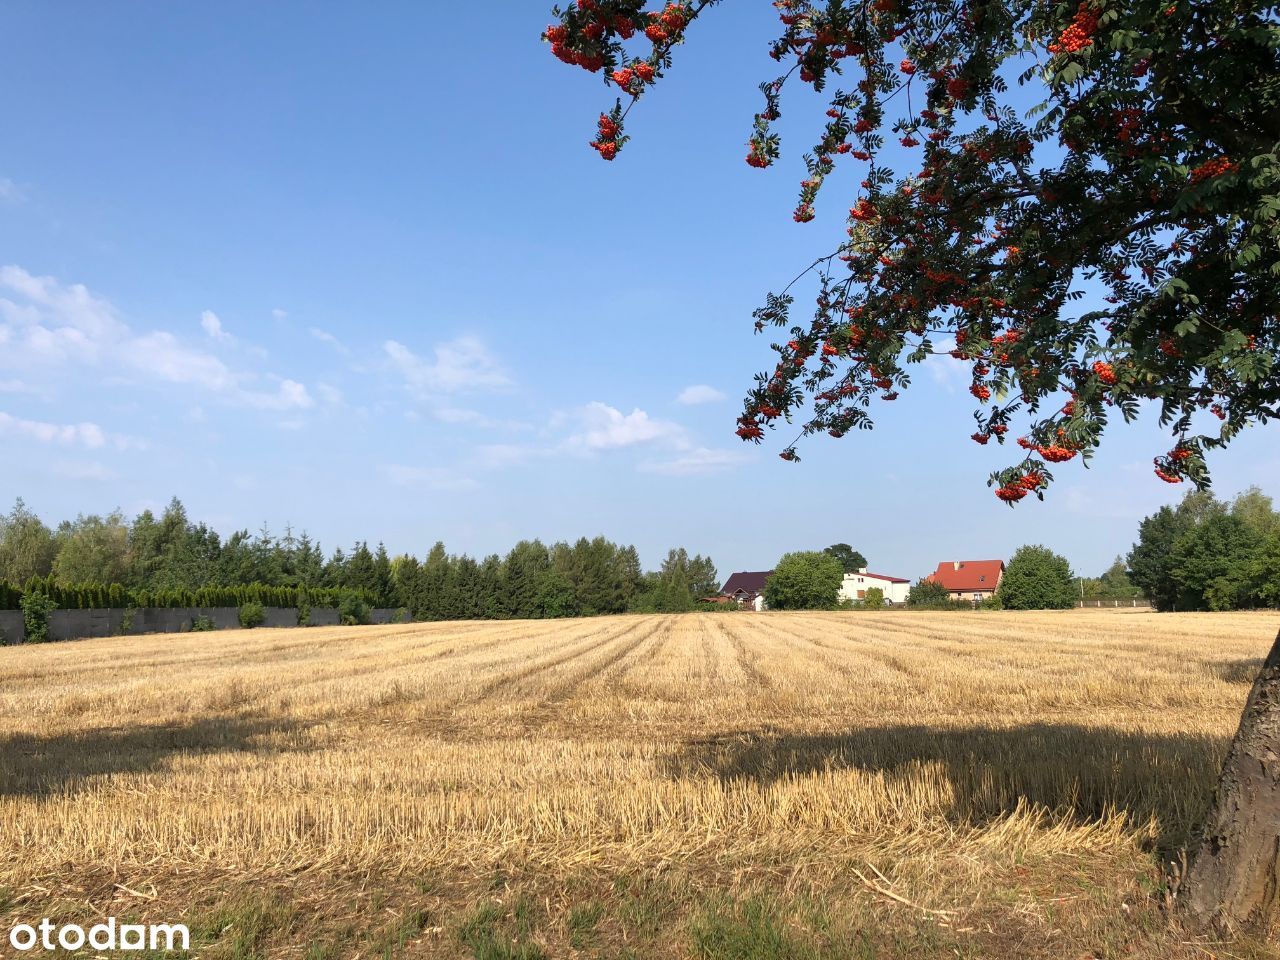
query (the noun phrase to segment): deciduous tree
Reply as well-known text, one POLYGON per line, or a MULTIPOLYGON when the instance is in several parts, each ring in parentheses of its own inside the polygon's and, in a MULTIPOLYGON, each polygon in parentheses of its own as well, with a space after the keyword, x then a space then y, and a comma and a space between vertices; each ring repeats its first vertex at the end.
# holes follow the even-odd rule
POLYGON ((839 560, 845 573, 854 573, 867 567, 867 560, 860 552, 855 550, 848 543, 838 543, 825 548, 823 552, 830 554, 839 560))
POLYGON ((55 540, 57 555, 52 567, 59 584, 66 585, 95 583, 108 584, 125 582, 128 572, 129 528, 122 513, 116 511, 105 517, 79 515, 75 521, 65 521, 59 525, 55 540))
MULTIPOLYGON (((975 443, 1018 441, 1019 458, 989 476, 997 497, 1008 503, 1045 495, 1056 465, 1091 456, 1113 416, 1133 419, 1145 405, 1156 407, 1172 444, 1154 457, 1155 474, 1165 482, 1207 484, 1206 452, 1227 445, 1247 424, 1280 416, 1280 40, 1274 5, 1266 0, 1081 0, 1080 4, 1012 0, 775 0, 782 25, 770 53, 782 65, 754 118, 745 162, 765 169, 781 156, 777 129, 784 89, 797 81, 827 97, 827 109, 805 163, 794 220, 814 221, 820 192, 836 169, 853 165, 861 188, 838 202, 849 209, 846 237, 800 276, 812 278, 814 311, 805 323, 792 319, 796 282, 769 296, 756 314, 756 329, 784 328, 776 359, 747 394, 737 434, 758 443, 768 428, 799 418, 802 436, 825 432, 837 438, 872 425, 873 404, 894 401, 909 384, 908 366, 940 354, 966 365, 977 404, 975 443), (1013 78, 1036 94, 1030 111, 1009 90, 1013 78)), ((1184 898, 1195 917, 1225 925, 1269 917, 1280 891, 1280 638, 1251 695, 1184 898)), ((576 0, 543 33, 555 57, 601 75, 622 96, 598 119, 593 148, 610 161, 626 146, 626 112, 671 67, 673 50, 719 0, 678 0, 648 11, 643 0, 576 0)), ((780 456, 800 459, 793 441, 780 456)))
POLYGON ((811 551, 785 554, 779 561, 764 588, 764 599, 768 607, 775 610, 830 609, 835 607, 844 572, 840 562, 828 553, 811 551))
MULTIPOLYGON (((907 366, 941 353, 969 367, 979 443, 1019 438, 1020 460, 990 477, 998 497, 1011 503, 1047 489, 1054 465, 1093 453, 1111 417, 1134 418, 1144 400, 1154 402, 1171 431, 1174 446, 1155 457, 1158 477, 1206 483, 1205 451, 1226 445, 1244 425, 1280 415, 1280 159, 1280 52, 1273 8, 1263 0, 1060 4, 876 0, 781 0, 780 33, 770 50, 783 72, 764 85, 745 160, 766 168, 781 156, 775 126, 787 85, 809 84, 829 102, 801 181, 794 220, 810 222, 825 183, 838 169, 851 166, 863 177, 850 206, 846 238, 805 273, 815 280, 815 311, 808 323, 793 325, 794 281, 757 310, 755 326, 790 328, 777 360, 748 394, 738 433, 757 442, 768 427, 800 416, 803 434, 841 435, 870 426, 873 403, 893 401, 909 383, 907 366), (1039 102, 1032 109, 1009 89, 1011 76, 1039 102)), ((543 34, 556 57, 602 75, 621 97, 599 120, 594 149, 611 161, 625 145, 625 115, 671 66, 673 49, 718 0, 693 0, 646 12, 642 0, 584 0, 563 10, 543 34)), ((799 460, 793 443, 781 455, 799 460)))
POLYGON ((1018 549, 1009 562, 999 584, 998 595, 1003 608, 1018 610, 1049 609, 1066 609, 1074 606, 1077 594, 1069 561, 1044 546, 1027 545, 1018 549))
POLYGON ((917 607, 933 607, 946 606, 951 602, 950 593, 943 584, 930 578, 924 578, 913 585, 908 593, 907 602, 908 606, 917 607))
POLYGON ((27 508, 22 498, 18 498, 9 514, 0 518, 0 579, 16 584, 22 584, 32 577, 45 577, 51 572, 56 553, 56 547, 52 533, 39 517, 27 508))

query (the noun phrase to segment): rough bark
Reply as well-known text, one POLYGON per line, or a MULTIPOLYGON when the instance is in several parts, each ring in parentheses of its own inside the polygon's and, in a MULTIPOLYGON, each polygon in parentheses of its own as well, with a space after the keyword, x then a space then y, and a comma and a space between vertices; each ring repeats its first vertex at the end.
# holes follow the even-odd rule
POLYGON ((1179 898, 1194 923, 1200 926, 1225 930, 1269 926, 1276 921, 1280 889, 1280 639, 1279 635, 1254 683, 1224 765, 1219 784, 1180 889, 1179 898))

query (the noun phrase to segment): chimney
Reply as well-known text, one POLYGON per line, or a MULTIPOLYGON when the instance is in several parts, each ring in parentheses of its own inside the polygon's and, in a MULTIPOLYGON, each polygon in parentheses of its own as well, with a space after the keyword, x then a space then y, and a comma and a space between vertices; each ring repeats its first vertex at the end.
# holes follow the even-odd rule
POLYGON ((865 566, 861 566, 863 567, 858 568, 858 573, 862 574, 866 574, 868 568, 865 566))
POLYGON ((953 567, 953 571, 958 571, 961 567, 961 563, 957 561, 953 561, 952 565, 953 567))

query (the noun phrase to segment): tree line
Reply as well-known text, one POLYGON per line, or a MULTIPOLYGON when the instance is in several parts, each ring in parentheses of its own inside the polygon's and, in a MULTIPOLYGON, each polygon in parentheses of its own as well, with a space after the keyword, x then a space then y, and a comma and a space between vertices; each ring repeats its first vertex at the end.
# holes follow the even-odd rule
MULTIPOLYGON (((1081 600, 1132 600, 1145 597, 1157 611, 1212 611, 1280 607, 1280 516, 1271 499, 1255 486, 1226 503, 1207 491, 1191 490, 1176 507, 1165 506, 1140 523, 1137 542, 1126 557, 1119 557, 1098 577, 1077 577, 1066 558, 1039 544, 1020 547, 1009 561, 997 592, 978 605, 987 608, 1020 609, 1067 609, 1081 600)), ((784 554, 765 588, 765 600, 771 609, 834 609, 842 605, 837 595, 844 575, 866 568, 864 555, 843 542, 821 550, 784 554)), ((911 586, 906 605, 920 609, 974 608, 970 600, 954 600, 941 584, 925 577, 911 586)), ((842 603, 864 609, 883 606, 883 592, 871 587, 863 600, 842 603)))
POLYGON ((77 517, 50 529, 20 498, 0 522, 0 608, 17 609, 25 592, 37 591, 59 607, 234 606, 257 602, 270 606, 340 606, 354 598, 373 607, 402 608, 411 618, 425 620, 583 616, 627 612, 670 612, 693 609, 698 598, 715 594, 721 585, 712 559, 672 548, 657 571, 644 571, 635 546, 616 544, 602 537, 546 545, 539 540, 521 541, 504 556, 493 554, 480 559, 448 553, 443 543, 436 543, 422 560, 410 555, 391 556, 381 542, 371 549, 366 540, 328 554, 306 533, 237 530, 224 540, 209 524, 193 522, 176 497, 158 517, 148 509, 129 522, 121 512, 77 517))
POLYGON ((1129 576, 1158 610, 1227 610, 1280 606, 1280 516, 1270 499, 1254 486, 1227 504, 1206 491, 1190 491, 1176 507, 1164 507, 1141 522, 1138 541, 1128 556, 1129 576))

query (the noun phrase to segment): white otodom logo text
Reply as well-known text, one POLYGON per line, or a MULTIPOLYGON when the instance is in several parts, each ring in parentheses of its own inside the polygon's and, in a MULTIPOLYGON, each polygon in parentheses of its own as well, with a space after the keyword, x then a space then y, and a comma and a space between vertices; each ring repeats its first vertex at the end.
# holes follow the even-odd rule
POLYGON ((37 924, 22 923, 10 928, 8 939, 9 946, 19 952, 52 950, 56 949, 75 950, 87 947, 97 950, 189 950, 189 929, 183 924, 118 924, 114 917, 87 928, 73 924, 57 925, 46 917, 37 924))

